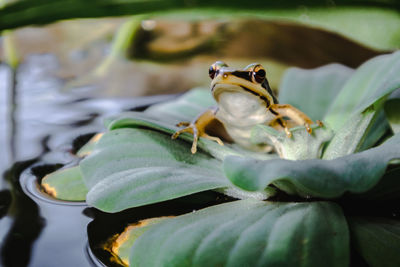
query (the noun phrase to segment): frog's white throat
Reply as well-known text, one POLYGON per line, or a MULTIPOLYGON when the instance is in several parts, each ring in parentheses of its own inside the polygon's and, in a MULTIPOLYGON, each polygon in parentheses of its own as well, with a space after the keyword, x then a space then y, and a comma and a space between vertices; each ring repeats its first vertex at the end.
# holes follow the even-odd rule
POLYGON ((266 107, 266 103, 258 96, 247 91, 238 85, 226 84, 215 84, 213 91, 213 95, 218 103, 219 109, 217 116, 224 122, 231 125, 235 125, 240 127, 253 125, 265 122, 270 119, 269 113, 266 107))

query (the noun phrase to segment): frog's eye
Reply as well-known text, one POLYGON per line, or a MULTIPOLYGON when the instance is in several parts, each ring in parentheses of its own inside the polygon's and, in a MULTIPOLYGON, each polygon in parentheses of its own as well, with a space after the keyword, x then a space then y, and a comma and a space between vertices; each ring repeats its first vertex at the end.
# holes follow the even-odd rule
POLYGON ((209 75, 211 79, 214 79, 216 72, 215 66, 213 65, 211 65, 209 69, 209 75))
POLYGON ((225 63, 221 61, 218 61, 216 62, 210 66, 209 71, 209 75, 211 79, 214 79, 215 76, 222 67, 227 67, 229 66, 225 63))
POLYGON ((264 80, 266 76, 266 72, 264 68, 260 65, 256 65, 258 66, 255 66, 252 72, 252 80, 253 82, 262 83, 264 80))

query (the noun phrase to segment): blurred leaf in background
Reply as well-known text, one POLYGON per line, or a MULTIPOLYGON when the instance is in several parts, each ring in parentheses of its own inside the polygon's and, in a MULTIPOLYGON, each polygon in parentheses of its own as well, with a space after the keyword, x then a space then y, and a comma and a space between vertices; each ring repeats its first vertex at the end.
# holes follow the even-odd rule
POLYGON ((357 1, 339 1, 324 3, 317 1, 256 1, 249 5, 242 1, 157 1, 153 0, 139 1, 92 0, 88 1, 66 0, 47 0, 33 1, 23 0, 10 3, 0 10, 0 30, 33 25, 45 24, 67 19, 119 16, 141 14, 140 16, 117 19, 71 21, 58 23, 42 28, 26 28, 16 31, 16 47, 26 53, 56 53, 61 63, 55 75, 69 81, 68 87, 93 87, 98 95, 129 96, 180 92, 196 86, 208 84, 207 70, 210 63, 222 58, 236 67, 256 60, 266 66, 271 85, 276 90, 283 71, 289 66, 308 68, 316 67, 333 62, 338 62, 351 67, 356 67, 371 57, 400 47, 400 16, 397 11, 399 6, 395 1, 364 0, 362 5, 357 1), (120 40, 130 40, 121 46, 120 40), (109 42, 114 39, 111 49, 109 42), (122 29, 116 34, 120 24, 122 29))
POLYGON ((195 17, 204 19, 206 17, 237 17, 238 13, 242 16, 253 16, 272 19, 285 19, 325 28, 350 36, 354 39, 379 49, 391 49, 399 47, 400 34, 395 22, 399 23, 400 16, 396 11, 400 6, 396 1, 382 1, 378 0, 360 1, 341 0, 329 3, 322 3, 316 0, 312 1, 253 1, 251 5, 243 1, 236 0, 232 1, 215 0, 211 1, 186 1, 182 0, 166 1, 153 0, 141 1, 130 0, 126 1, 104 0, 81 1, 77 0, 44 0, 36 1, 22 0, 9 5, 0 10, 0 29, 7 29, 36 24, 44 24, 64 19, 129 15, 170 11, 174 12, 185 9, 185 17, 195 17))

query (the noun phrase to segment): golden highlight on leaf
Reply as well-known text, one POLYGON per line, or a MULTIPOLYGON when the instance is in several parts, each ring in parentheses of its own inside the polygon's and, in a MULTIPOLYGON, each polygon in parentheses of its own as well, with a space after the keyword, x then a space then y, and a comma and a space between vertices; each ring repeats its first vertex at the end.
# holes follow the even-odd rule
POLYGON ((82 179, 79 166, 74 166, 60 169, 49 174, 44 177, 41 182, 41 190, 50 196, 55 198, 59 200, 70 201, 77 201, 81 202, 85 200, 87 192, 88 191, 82 179))
POLYGON ((92 142, 95 143, 99 141, 103 135, 105 133, 99 133, 97 134, 91 138, 92 139, 88 142, 92 142))
MULTIPOLYGON (((42 183, 42 187, 44 192, 51 196, 55 198, 57 197, 57 192, 55 188, 46 183, 42 183)), ((44 178, 45 179, 47 176, 44 178)))
POLYGON ((93 150, 93 146, 100 140, 104 133, 98 133, 92 137, 89 141, 88 143, 87 143, 78 151, 77 156, 82 157, 84 157, 90 155, 93 150))
POLYGON ((162 217, 152 218, 139 221, 139 222, 134 223, 127 226, 122 233, 114 235, 107 240, 103 246, 103 249, 113 254, 109 261, 115 262, 124 266, 129 266, 129 258, 122 255, 120 250, 123 245, 129 241, 133 242, 143 233, 139 231, 145 227, 159 222, 164 219, 175 217, 173 216, 164 216, 162 217))
POLYGON ((103 249, 106 251, 107 251, 112 254, 112 255, 109 260, 112 262, 114 262, 123 266, 129 266, 129 263, 125 260, 124 262, 115 252, 114 254, 113 247, 114 245, 119 236, 119 234, 115 234, 106 241, 103 245, 103 249))

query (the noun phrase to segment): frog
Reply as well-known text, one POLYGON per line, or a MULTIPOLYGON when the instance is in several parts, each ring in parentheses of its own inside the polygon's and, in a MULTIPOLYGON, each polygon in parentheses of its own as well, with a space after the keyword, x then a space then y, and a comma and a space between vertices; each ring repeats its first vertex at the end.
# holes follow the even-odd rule
POLYGON ((209 67, 208 73, 211 80, 211 93, 217 104, 218 105, 209 108, 200 114, 192 122, 180 122, 175 126, 184 128, 177 131, 170 138, 175 139, 181 134, 186 132, 194 135, 191 149, 191 153, 196 154, 199 136, 216 142, 220 145, 224 145, 224 143, 219 137, 209 135, 206 131, 207 126, 216 120, 222 124, 229 136, 234 142, 245 148, 258 151, 260 147, 251 142, 251 132, 253 127, 260 124, 269 126, 286 133, 287 138, 292 138, 292 133, 290 128, 300 125, 304 126, 306 131, 310 134, 312 133, 311 125, 316 124, 323 126, 322 122, 318 120, 314 123, 306 114, 289 104, 280 104, 277 99, 270 86, 266 74, 266 70, 260 63, 252 63, 242 69, 230 68, 224 61, 217 61, 209 67))

